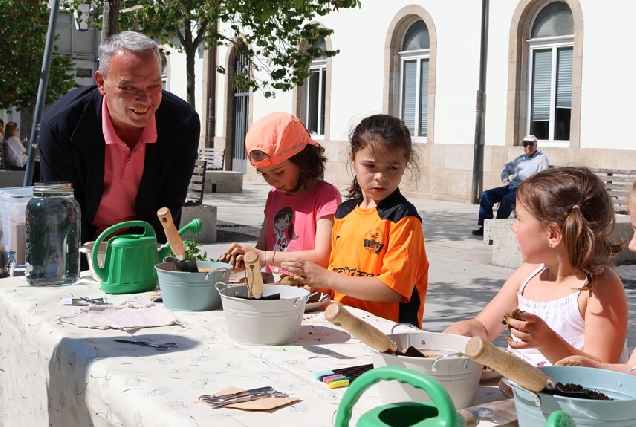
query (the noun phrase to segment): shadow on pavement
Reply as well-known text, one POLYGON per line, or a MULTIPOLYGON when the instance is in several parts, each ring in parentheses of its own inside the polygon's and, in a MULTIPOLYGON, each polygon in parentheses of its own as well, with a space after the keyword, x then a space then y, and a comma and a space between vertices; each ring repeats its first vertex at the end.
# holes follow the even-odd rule
POLYGON ((260 232, 260 228, 251 226, 231 223, 227 222, 219 221, 217 223, 217 234, 216 243, 249 242, 258 240, 260 232))

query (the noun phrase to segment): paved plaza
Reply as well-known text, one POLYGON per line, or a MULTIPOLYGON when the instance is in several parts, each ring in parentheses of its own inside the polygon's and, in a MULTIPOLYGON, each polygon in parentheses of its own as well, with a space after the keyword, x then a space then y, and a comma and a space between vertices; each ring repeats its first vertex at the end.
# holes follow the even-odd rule
MULTIPOLYGON (((430 263, 428 294, 426 298, 423 329, 439 333, 454 321, 472 317, 486 305, 514 270, 491 265, 492 246, 485 245, 481 239, 472 235, 471 230, 476 226, 478 206, 467 203, 415 198, 408 198, 416 206, 423 221, 426 248, 430 263)), ((270 187, 263 181, 243 181, 243 193, 217 193, 204 195, 204 203, 217 206, 217 243, 204 246, 210 257, 218 257, 233 240, 255 245, 263 218, 263 210, 270 187)), ((628 346, 629 354, 636 346, 636 265, 623 265, 614 268, 625 284, 630 310, 630 326, 628 334, 628 346)), ((499 338, 496 343, 504 346, 503 338, 499 338)))

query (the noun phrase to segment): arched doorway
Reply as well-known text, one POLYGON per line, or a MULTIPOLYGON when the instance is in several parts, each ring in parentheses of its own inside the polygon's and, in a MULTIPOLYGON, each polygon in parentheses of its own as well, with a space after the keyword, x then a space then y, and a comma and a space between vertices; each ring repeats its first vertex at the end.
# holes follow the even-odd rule
MULTIPOLYGON (((232 148, 231 152, 232 166, 233 171, 247 172, 247 159, 245 147, 245 136, 247 132, 248 124, 249 102, 249 90, 240 90, 234 86, 232 96, 232 148)), ((243 54, 237 53, 234 62, 234 75, 238 75, 249 76, 251 64, 249 58, 243 54)))

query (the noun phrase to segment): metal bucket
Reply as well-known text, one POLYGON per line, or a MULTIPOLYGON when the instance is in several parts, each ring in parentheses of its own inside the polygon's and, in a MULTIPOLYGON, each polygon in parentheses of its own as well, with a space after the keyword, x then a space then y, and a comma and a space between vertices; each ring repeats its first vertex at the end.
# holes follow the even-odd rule
POLYGON ((507 379, 504 380, 513 387, 516 410, 520 427, 531 427, 545 425, 547 419, 553 412, 562 411, 571 416, 577 427, 590 426, 601 427, 636 427, 636 376, 610 371, 583 367, 567 366, 546 366, 538 368, 556 382, 577 384, 590 389, 601 392, 615 400, 608 401, 580 399, 532 392, 507 379))
MULTIPOLYGON (((483 367, 482 365, 464 356, 455 354, 463 351, 469 338, 457 335, 427 332, 421 332, 388 335, 397 345, 398 350, 412 346, 426 354, 434 357, 421 358, 400 356, 373 351, 371 355, 374 367, 389 366, 395 366, 409 369, 430 376, 439 382, 447 391, 457 410, 472 406, 478 389, 483 367)), ((382 405, 407 401, 431 402, 427 392, 406 384, 393 381, 385 381, 377 385, 382 405)))
POLYGON ((197 268, 214 268, 215 270, 208 272, 193 272, 177 271, 173 262, 160 263, 155 266, 164 307, 172 310, 195 311, 215 310, 221 307, 221 301, 215 285, 218 281, 228 280, 231 272, 232 266, 226 263, 205 261, 197 261, 197 268))
POLYGON ((225 283, 217 283, 217 288, 221 297, 228 333, 231 339, 243 344, 266 345, 284 345, 297 340, 309 292, 302 288, 280 285, 263 285, 263 297, 279 293, 281 300, 265 300, 247 299, 247 285, 230 286, 225 283))

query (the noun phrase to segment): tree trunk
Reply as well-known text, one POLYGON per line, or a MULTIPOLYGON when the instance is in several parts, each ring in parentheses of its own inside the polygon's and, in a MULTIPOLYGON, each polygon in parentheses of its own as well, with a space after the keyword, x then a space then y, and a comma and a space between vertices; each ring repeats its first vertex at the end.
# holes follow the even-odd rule
POLYGON ((118 22, 118 18, 120 7, 120 0, 105 0, 104 3, 103 17, 102 38, 102 42, 112 35, 119 32, 118 22))
POLYGON ((195 64, 196 46, 192 46, 192 47, 186 50, 186 60, 187 82, 187 102, 195 109, 195 64))

